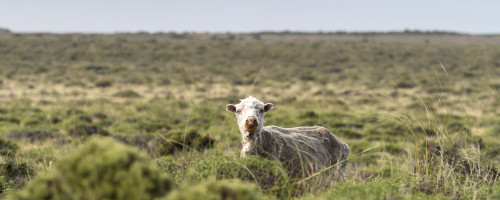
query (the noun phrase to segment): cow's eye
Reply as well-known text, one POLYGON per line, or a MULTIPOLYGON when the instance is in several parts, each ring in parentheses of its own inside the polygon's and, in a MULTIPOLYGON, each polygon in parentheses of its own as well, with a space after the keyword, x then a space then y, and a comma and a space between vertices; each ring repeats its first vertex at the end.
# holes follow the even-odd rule
POLYGON ((241 113, 241 110, 237 110, 236 113, 239 114, 241 113))

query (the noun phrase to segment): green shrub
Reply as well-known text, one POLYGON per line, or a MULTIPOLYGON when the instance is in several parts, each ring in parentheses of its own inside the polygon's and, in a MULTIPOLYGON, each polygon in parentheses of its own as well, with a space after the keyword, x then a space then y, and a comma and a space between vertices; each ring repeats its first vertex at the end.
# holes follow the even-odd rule
POLYGON ((172 186, 171 181, 161 174, 155 165, 148 159, 146 155, 133 148, 114 141, 108 138, 94 137, 88 142, 64 158, 58 161, 53 171, 49 175, 37 177, 25 188, 14 195, 13 199, 150 199, 164 195, 169 191, 172 186))
POLYGON ((160 130, 169 130, 170 128, 166 122, 162 121, 149 120, 147 121, 141 121, 137 122, 138 129, 148 133, 151 133, 156 132, 160 130))
POLYGON ((185 166, 184 166, 177 161, 172 155, 167 155, 156 159, 156 163, 160 171, 169 175, 170 178, 177 184, 181 183, 184 181, 185 169, 186 171, 185 166))
POLYGON ((29 177, 34 175, 35 173, 34 169, 29 165, 25 163, 19 163, 13 159, 9 159, 4 162, 0 163, 0 194, 4 193, 7 190, 11 188, 19 188, 25 185, 29 178, 29 177))
POLYGON ((195 130, 191 130, 187 133, 185 135, 183 131, 173 131, 169 132, 163 136, 169 140, 164 142, 162 147, 164 152, 169 153, 173 153, 174 151, 182 149, 184 145, 184 147, 189 149, 202 150, 209 147, 213 146, 214 140, 207 135, 203 136, 195 130))
POLYGON ((99 87, 104 88, 112 86, 112 81, 106 80, 99 80, 101 81, 97 81, 95 84, 96 87, 99 87))
POLYGON ((412 81, 413 80, 406 78, 408 79, 403 79, 397 82, 396 87, 397 88, 414 88, 416 85, 416 83, 412 81))
POLYGON ((0 122, 10 123, 15 124, 19 124, 20 122, 20 120, 14 117, 2 117, 4 116, 0 117, 0 122))
POLYGON ((35 114, 31 116, 26 118, 27 119, 23 120, 24 125, 30 127, 42 125, 47 123, 48 121, 42 115, 38 114, 35 114))
POLYGON ((146 150, 150 155, 155 156, 160 156, 172 154, 180 150, 184 149, 188 151, 195 150, 200 151, 212 147, 214 143, 214 140, 208 136, 202 136, 197 132, 194 129, 185 134, 183 131, 172 131, 159 137, 153 135, 149 135, 143 134, 136 135, 128 140, 128 143, 138 147, 142 150, 146 150))
POLYGON ((326 127, 339 128, 363 128, 367 123, 371 123, 372 119, 371 118, 373 117, 369 116, 364 116, 360 118, 354 116, 350 114, 339 112, 329 112, 331 113, 327 113, 323 116, 322 117, 324 122, 323 122, 326 127))
POLYGON ((241 180, 235 179, 230 180, 226 180, 218 181, 213 180, 204 182, 194 186, 190 185, 187 185, 179 190, 174 191, 168 195, 165 199, 188 200, 198 199, 211 200, 257 200, 262 199, 261 193, 256 185, 242 182, 241 180))
POLYGON ((117 97, 128 98, 137 98, 142 96, 136 92, 132 90, 122 90, 124 91, 120 91, 114 94, 113 96, 117 97))
POLYGON ((283 168, 279 162, 255 156, 250 156, 243 158, 238 158, 223 156, 220 157, 212 156, 194 164, 192 168, 196 179, 205 179, 214 175, 216 179, 228 179, 237 178, 245 181, 258 183, 261 188, 265 190, 285 186, 287 183, 289 178, 286 169, 283 168))
POLYGON ((402 124, 393 121, 387 120, 385 120, 381 122, 372 126, 369 126, 364 129, 366 135, 368 135, 381 136, 386 135, 394 137, 401 136, 406 136, 406 135, 411 132, 402 124))
POLYGON ((69 135, 73 137, 77 137, 77 138, 90 136, 92 135, 96 135, 109 136, 110 134, 108 131, 104 130, 100 127, 99 127, 92 125, 79 125, 69 131, 69 135))
POLYGON ((390 143, 388 144, 386 144, 383 148, 385 151, 393 155, 398 155, 402 153, 406 153, 404 147, 402 145, 390 143))
POLYGON ((15 143, 9 141, 2 138, 0 138, 0 156, 6 156, 4 157, 10 158, 14 156, 18 152, 19 148, 15 143))
POLYGON ((356 130, 357 129, 350 128, 340 127, 342 128, 333 129, 332 132, 337 136, 343 138, 350 138, 357 139, 362 138, 363 135, 356 130))

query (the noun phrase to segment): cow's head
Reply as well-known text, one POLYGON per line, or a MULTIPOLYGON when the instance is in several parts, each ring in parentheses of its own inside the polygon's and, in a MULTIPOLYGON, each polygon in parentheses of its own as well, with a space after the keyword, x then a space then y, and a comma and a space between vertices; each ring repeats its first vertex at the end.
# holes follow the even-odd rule
POLYGON ((254 135, 260 134, 264 126, 264 117, 266 112, 273 109, 273 104, 269 103, 265 104, 250 95, 248 98, 241 99, 239 104, 233 105, 235 104, 230 104, 226 105, 226 110, 235 113, 238 121, 238 125, 243 138, 252 138, 256 136, 254 135))

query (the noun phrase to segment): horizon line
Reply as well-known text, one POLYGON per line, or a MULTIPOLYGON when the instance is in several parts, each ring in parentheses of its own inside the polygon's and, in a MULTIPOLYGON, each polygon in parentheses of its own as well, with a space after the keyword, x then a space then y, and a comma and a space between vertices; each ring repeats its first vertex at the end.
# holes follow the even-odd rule
POLYGON ((121 34, 192 34, 355 34, 402 34, 440 34, 463 35, 500 35, 500 32, 496 33, 474 33, 457 31, 432 29, 413 29, 391 30, 292 30, 288 29, 280 30, 273 30, 267 29, 243 31, 212 31, 190 30, 160 30, 156 31, 148 30, 134 30, 98 31, 41 31, 37 30, 21 31, 14 31, 0 26, 0 32, 6 32, 16 34, 87 34, 100 34, 104 35, 121 34))

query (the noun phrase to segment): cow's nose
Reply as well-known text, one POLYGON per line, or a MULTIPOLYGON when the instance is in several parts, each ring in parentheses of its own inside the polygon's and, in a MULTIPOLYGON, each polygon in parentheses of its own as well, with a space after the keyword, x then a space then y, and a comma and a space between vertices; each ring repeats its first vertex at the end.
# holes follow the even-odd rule
POLYGON ((256 119, 252 116, 251 116, 247 118, 246 123, 248 126, 253 126, 257 125, 256 119))

